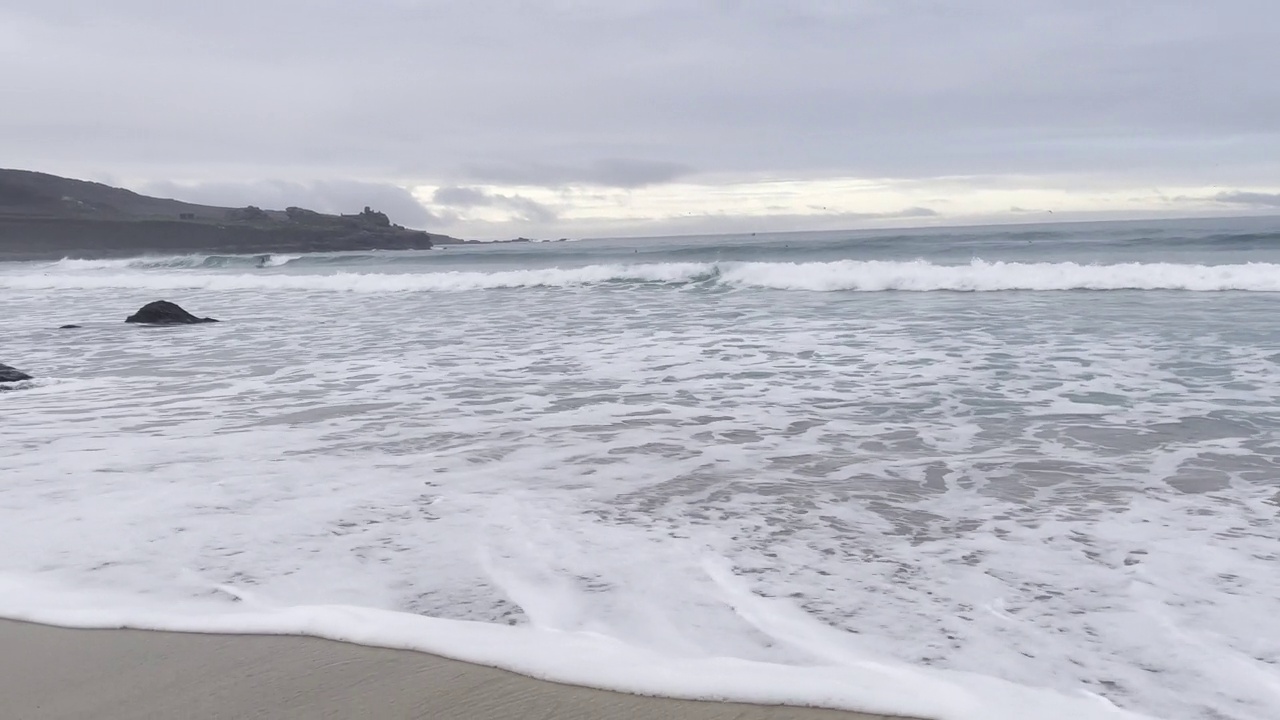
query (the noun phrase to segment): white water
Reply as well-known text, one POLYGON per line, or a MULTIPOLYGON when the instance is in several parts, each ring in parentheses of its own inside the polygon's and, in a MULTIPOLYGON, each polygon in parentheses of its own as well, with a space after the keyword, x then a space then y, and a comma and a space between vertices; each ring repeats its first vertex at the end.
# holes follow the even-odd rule
MULTIPOLYGON (((1280 264, 1260 263, 1211 265, 1163 263, 1080 264, 1073 262, 1046 262, 1034 263, 973 261, 959 265, 945 265, 924 261, 885 261, 670 263, 588 265, 581 267, 485 271, 387 272, 339 272, 327 274, 220 273, 188 272, 162 274, 147 271, 171 268, 202 268, 208 258, 195 256, 166 259, 122 260, 62 260, 52 272, 0 275, 0 288, 30 290, 128 288, 161 291, 185 289, 231 290, 280 289, 361 292, 421 292, 546 287, 579 287, 617 283, 702 284, 741 288, 818 291, 960 291, 964 292, 1094 290, 1151 290, 1280 292, 1280 264), (131 270, 103 274, 99 270, 131 270)), ((297 256, 272 256, 268 267, 288 266, 297 256)))
POLYGON ((277 254, 254 255, 205 255, 155 256, 97 259, 65 258, 49 265, 48 269, 55 271, 86 271, 119 269, 142 270, 166 270, 195 269, 215 267, 280 267, 303 258, 304 255, 277 254))
MULTIPOLYGON (((777 263, 606 264, 576 268, 325 274, 17 265, 0 268, 7 361, 40 378, 0 397, 0 519, 9 549, 0 562, 0 614, 74 625, 301 633, 436 652, 561 680, 648 693, 821 705, 953 719, 1125 717, 1114 707, 1165 719, 1271 720, 1280 708, 1280 546, 1275 529, 1280 492, 1280 391, 1277 316, 1266 293, 759 293, 732 273, 760 267, 792 284, 824 285, 822 269, 870 266, 833 262, 799 267, 777 263), (183 289, 183 305, 222 324, 169 330, 126 327, 119 321, 162 287, 183 289)), ((1257 263, 1221 266, 1146 264, 1124 271, 1169 285, 1213 271, 1244 278, 1257 263)), ((1067 263, 962 265, 943 272, 999 272, 1013 286, 1028 267, 1091 268, 1067 263)), ((892 262, 903 273, 950 266, 892 262)))
POLYGON ((1078 720, 1082 719, 1141 720, 1143 716, 1120 710, 1101 697, 1084 693, 1072 697, 1021 686, 984 675, 950 671, 924 671, 899 662, 869 656, 848 646, 839 635, 784 607, 780 613, 750 593, 726 584, 725 589, 753 624, 779 642, 817 651, 821 659, 817 664, 785 665, 727 657, 714 657, 658 652, 596 632, 568 631, 540 626, 518 627, 426 617, 353 606, 273 606, 237 591, 238 607, 192 603, 181 609, 140 598, 70 590, 0 573, 0 616, 79 628, 125 627, 186 632, 307 635, 372 646, 430 652, 465 661, 504 668, 542 679, 656 696, 850 709, 949 720, 1078 720))

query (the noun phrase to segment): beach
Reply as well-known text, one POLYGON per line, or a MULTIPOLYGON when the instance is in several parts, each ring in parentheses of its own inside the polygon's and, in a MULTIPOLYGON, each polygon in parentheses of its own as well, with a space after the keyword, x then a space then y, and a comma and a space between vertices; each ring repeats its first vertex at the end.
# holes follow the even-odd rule
POLYGON ((3 716, 12 720, 140 720, 146 718, 265 718, 403 720, 422 718, 466 718, 470 720, 610 718, 704 720, 884 720, 885 716, 817 709, 692 701, 650 697, 558 684, 425 653, 368 647, 308 637, 172 633, 140 630, 82 630, 0 620, 0 697, 4 698, 3 716))
POLYGON ((211 635, 43 630, 6 661, 26 706, 112 718, 86 703, 124 702, 116 717, 174 716, 173 708, 226 708, 227 718, 302 704, 301 717, 450 715, 456 701, 470 718, 508 702, 555 717, 729 712, 718 705, 675 705, 575 690, 542 695, 533 681, 411 654, 344 646, 294 635, 443 656, 567 684, 658 696, 836 708, 939 720, 1275 720, 1280 634, 1280 577, 1275 572, 1279 447, 1280 228, 1260 220, 1072 225, 508 244, 434 251, 165 256, 0 263, 4 362, 31 376, 0 394, 0 519, 6 551, 0 564, 0 617, 78 628, 143 628, 211 635), (158 299, 220 322, 148 328, 124 320, 158 299), (433 678, 459 676, 485 687, 481 694, 433 678))

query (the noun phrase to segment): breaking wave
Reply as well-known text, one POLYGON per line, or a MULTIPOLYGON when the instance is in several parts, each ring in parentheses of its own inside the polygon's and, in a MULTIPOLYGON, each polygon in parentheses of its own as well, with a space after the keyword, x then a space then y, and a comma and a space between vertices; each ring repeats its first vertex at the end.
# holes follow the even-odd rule
MULTIPOLYGON (((402 273, 344 272, 299 274, 279 273, 172 273, 136 272, 149 267, 209 267, 205 265, 138 265, 145 262, 196 262, 185 258, 140 259, 128 260, 61 261, 51 273, 0 275, 0 286, 13 289, 108 288, 246 290, 298 290, 344 292, 439 292, 526 288, 568 288, 607 285, 651 285, 724 287, 824 292, 943 291, 960 292, 1106 290, 1144 290, 1280 292, 1280 263, 1259 263, 1212 265, 1163 263, 1080 264, 1072 262, 1046 262, 1034 263, 973 261, 962 265, 937 264, 926 261, 881 261, 689 263, 605 264, 578 267, 525 269, 487 272, 471 271, 402 273)), ((278 265, 290 264, 295 256, 269 256, 278 265)))
POLYGON ((54 270, 85 271, 119 269, 145 270, 182 269, 203 269, 246 267, 279 267, 303 258, 303 255, 273 254, 259 254, 255 255, 194 255, 172 256, 148 256, 129 258, 105 259, 90 259, 64 258, 50 265, 54 270))

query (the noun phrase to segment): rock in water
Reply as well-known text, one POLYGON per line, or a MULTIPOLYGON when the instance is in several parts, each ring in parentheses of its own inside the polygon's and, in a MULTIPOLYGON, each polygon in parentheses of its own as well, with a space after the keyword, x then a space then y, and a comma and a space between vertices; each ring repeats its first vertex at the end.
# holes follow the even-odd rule
POLYGON ((159 325, 192 324, 198 323, 217 322, 214 318, 200 318, 193 315, 176 304, 166 301, 156 301, 147 304, 134 314, 126 318, 125 322, 132 323, 159 325))
POLYGON ((78 329, 82 327, 79 325, 71 324, 67 324, 59 327, 59 329, 78 329))
POLYGON ((30 376, 10 366, 0 363, 0 383, 15 382, 32 379, 30 376))

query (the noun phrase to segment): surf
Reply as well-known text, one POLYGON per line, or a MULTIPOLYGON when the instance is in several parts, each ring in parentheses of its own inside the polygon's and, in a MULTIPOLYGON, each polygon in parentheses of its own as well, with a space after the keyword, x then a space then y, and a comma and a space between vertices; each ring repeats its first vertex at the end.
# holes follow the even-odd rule
MULTIPOLYGON (((408 292, 453 292, 542 288, 584 288, 626 285, 686 286, 693 284, 730 289, 821 292, 1000 292, 1091 291, 1280 292, 1280 264, 1259 262, 1237 264, 1147 263, 1010 262, 975 259, 963 264, 946 264, 923 260, 840 260, 824 262, 664 262, 500 270, 445 270, 417 267, 408 272, 397 271, 392 262, 384 273, 344 268, 341 259, 325 258, 326 272, 270 273, 135 272, 141 270, 207 269, 212 267, 233 269, 259 262, 252 256, 187 256, 175 258, 142 258, 126 260, 63 260, 41 271, 0 274, 0 288, 19 290, 96 289, 180 290, 285 290, 369 293, 408 292)), ((262 269, 283 269, 306 260, 306 256, 270 255, 262 269)), ((356 267, 364 258, 356 258, 345 264, 356 267)))

